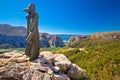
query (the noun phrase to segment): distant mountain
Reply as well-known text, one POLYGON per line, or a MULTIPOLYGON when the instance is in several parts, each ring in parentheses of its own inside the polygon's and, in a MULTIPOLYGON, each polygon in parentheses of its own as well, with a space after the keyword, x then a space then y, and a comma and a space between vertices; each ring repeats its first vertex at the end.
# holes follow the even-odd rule
POLYGON ((21 26, 12 26, 8 24, 0 24, 0 34, 2 34, 8 36, 26 36, 26 33, 27 29, 25 27, 21 26))
POLYGON ((9 36, 0 34, 0 48, 20 48, 25 47, 26 44, 26 40, 25 42, 26 37, 24 36, 25 37, 21 36, 9 36))
POLYGON ((110 39, 108 40, 112 39, 116 39, 120 40, 120 32, 102 32, 100 33, 96 33, 91 36, 91 38, 104 39, 108 39, 106 40, 110 39))
MULTIPOLYGON (((16 48, 25 47, 26 45, 26 39, 27 29, 25 27, 21 26, 12 26, 8 24, 0 24, 0 48, 16 48)), ((64 43, 63 43, 61 38, 60 37, 55 35, 51 35, 47 33, 40 33, 40 46, 43 47, 63 47, 64 45, 64 43)))
POLYGON ((102 43, 100 44, 107 43, 113 41, 120 41, 120 32, 102 32, 100 33, 94 33, 94 34, 82 37, 77 36, 71 37, 69 42, 68 45, 69 46, 76 47, 76 46, 80 47, 86 44, 88 44, 89 41, 89 45, 93 43, 99 44, 102 43))
POLYGON ((25 27, 21 26, 12 26, 8 24, 0 24, 0 48, 14 48, 25 47, 26 43, 26 40, 25 42, 26 36, 25 38, 27 30, 25 27))

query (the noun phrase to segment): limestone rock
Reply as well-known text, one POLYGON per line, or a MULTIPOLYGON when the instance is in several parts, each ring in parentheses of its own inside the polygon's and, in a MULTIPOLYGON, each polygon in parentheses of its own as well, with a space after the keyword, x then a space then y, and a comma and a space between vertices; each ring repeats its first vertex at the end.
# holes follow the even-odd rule
POLYGON ((53 66, 53 71, 56 73, 60 71, 60 68, 57 66, 53 66))
POLYGON ((55 54, 55 59, 54 57, 55 64, 54 62, 55 66, 58 66, 62 72, 67 72, 67 71, 70 67, 71 66, 71 62, 62 54, 55 54))
POLYGON ((34 62, 38 62, 39 63, 44 64, 48 62, 48 60, 42 57, 38 57, 35 61, 34 59, 34 62))
POLYGON ((55 35, 51 35, 47 33, 40 33, 40 44, 41 42, 40 46, 43 47, 63 47, 64 45, 63 41, 62 40, 59 36, 55 35))
POLYGON ((88 38, 90 36, 88 35, 84 36, 74 36, 70 37, 69 43, 68 44, 69 46, 77 42, 77 43, 81 42, 84 38, 88 38))
POLYGON ((107 40, 120 40, 120 32, 102 32, 100 33, 96 33, 90 36, 92 37, 89 38, 94 38, 107 40))
POLYGON ((68 76, 69 77, 73 79, 79 80, 80 77, 83 77, 87 79, 88 77, 88 76, 84 70, 79 67, 75 64, 72 64, 70 69, 67 74, 68 76))
POLYGON ((26 57, 26 55, 23 56, 18 58, 14 58, 10 61, 19 63, 26 62, 30 59, 26 57))
POLYGON ((33 65, 29 67, 31 68, 27 68, 29 69, 25 71, 27 71, 27 75, 26 73, 23 77, 24 80, 70 80, 68 76, 67 78, 67 75, 60 73, 58 75, 54 74, 52 70, 46 66, 47 67, 43 66, 39 65, 41 64, 36 63, 35 64, 31 64, 33 65))
POLYGON ((22 78, 23 74, 19 74, 27 68, 26 65, 26 63, 22 64, 11 63, 7 63, 9 64, 3 67, 5 68, 0 72, 0 76, 2 76, 2 79, 7 80, 10 78, 14 78, 12 80, 18 79, 16 80, 22 80, 22 78))
POLYGON ((71 63, 67 58, 65 55, 61 54, 54 54, 54 58, 55 62, 66 61, 66 62, 71 63))
POLYGON ((17 58, 23 56, 23 54, 21 53, 19 53, 15 51, 11 52, 9 52, 1 54, 0 55, 2 57, 6 58, 10 58, 14 56, 16 57, 14 58, 17 58))
POLYGON ((49 64, 53 64, 54 59, 54 55, 50 52, 48 51, 44 51, 40 53, 40 56, 46 59, 47 59, 47 61, 49 64))
POLYGON ((24 53, 22 52, 19 53, 14 51, 14 52, 3 53, 3 54, 7 54, 7 58, 3 56, 0 57, 0 80, 10 80, 8 79, 15 80, 72 80, 70 79, 79 80, 80 78, 80 76, 85 78, 89 78, 88 77, 85 71, 76 65, 71 63, 63 54, 52 54, 51 52, 45 51, 41 52, 42 57, 38 57, 37 59, 30 62, 24 53), (53 64, 49 63, 49 59, 53 56, 54 60, 53 58, 53 64), (18 54, 17 56, 15 55, 18 54), (9 54, 9 58, 8 56, 9 54))
POLYGON ((70 79, 67 75, 60 73, 56 74, 54 74, 54 76, 53 80, 70 80, 70 79))
POLYGON ((20 52, 22 53, 20 53, 13 51, 14 52, 9 52, 1 54, 0 55, 0 64, 1 62, 0 66, 2 66, 6 65, 11 62, 20 63, 26 62, 30 59, 25 55, 23 54, 25 53, 20 52))
POLYGON ((40 56, 45 58, 48 59, 53 59, 54 58, 54 54, 50 53, 52 52, 46 51, 44 51, 40 53, 40 56))

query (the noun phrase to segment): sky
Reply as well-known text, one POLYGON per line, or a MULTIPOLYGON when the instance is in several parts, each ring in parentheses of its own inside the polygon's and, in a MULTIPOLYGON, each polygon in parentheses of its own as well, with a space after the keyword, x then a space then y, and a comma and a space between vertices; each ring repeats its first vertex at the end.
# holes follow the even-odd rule
POLYGON ((41 32, 45 32, 53 34, 92 34, 98 32, 107 32, 120 31, 120 0, 0 0, 0 24, 9 24, 15 26, 25 26, 26 28, 26 18, 25 20, 26 13, 22 11, 25 7, 26 9, 29 3, 34 3, 36 6, 36 11, 39 15, 39 31, 41 32))

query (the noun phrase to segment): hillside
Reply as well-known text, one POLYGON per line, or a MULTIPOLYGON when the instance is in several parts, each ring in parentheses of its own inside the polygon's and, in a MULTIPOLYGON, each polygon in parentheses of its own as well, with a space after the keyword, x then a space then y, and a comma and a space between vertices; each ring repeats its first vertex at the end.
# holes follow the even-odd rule
MULTIPOLYGON (((76 42, 68 47, 67 47, 63 49, 59 49, 53 52, 56 53, 62 53, 66 55, 69 59, 72 62, 76 64, 84 69, 85 69, 88 74, 90 78, 90 80, 120 80, 120 39, 118 39, 119 35, 118 31, 117 33, 113 33, 105 34, 104 32, 104 36, 105 35, 109 35, 105 38, 100 38, 96 37, 98 38, 93 37, 93 35, 90 36, 92 37, 87 38, 83 38, 78 42, 76 42), (111 35, 115 34, 114 36, 118 35, 116 36, 118 37, 109 38, 108 36, 109 36, 113 36, 111 35)), ((98 34, 97 32, 97 35, 102 35, 102 33, 98 34)), ((95 33, 94 35, 96 35, 95 33)))
POLYGON ((112 39, 116 39, 120 40, 120 32, 103 32, 101 33, 96 33, 91 36, 91 38, 104 39, 108 39, 106 40, 110 39, 108 40, 112 39))
MULTIPOLYGON (((25 27, 21 26, 14 26, 7 24, 0 24, 0 48, 24 48, 26 45, 26 39, 27 29, 25 27)), ((41 42, 40 46, 43 48, 44 47, 63 47, 64 45, 63 41, 62 40, 59 36, 55 35, 51 35, 47 33, 40 33, 40 44, 41 42)))
POLYGON ((25 27, 21 26, 14 26, 7 24, 0 24, 0 34, 2 34, 8 36, 26 36, 26 31, 27 29, 25 27))

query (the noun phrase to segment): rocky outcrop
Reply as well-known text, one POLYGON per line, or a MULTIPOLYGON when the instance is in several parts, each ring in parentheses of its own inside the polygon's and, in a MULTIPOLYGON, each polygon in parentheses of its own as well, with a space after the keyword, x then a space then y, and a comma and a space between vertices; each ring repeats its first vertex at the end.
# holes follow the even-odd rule
MULTIPOLYGON (((26 39, 27 29, 25 27, 19 26, 14 27, 10 25, 6 24, 0 24, 0 48, 16 48, 25 47, 26 45, 26 39)), ((53 35, 51 35, 47 33, 40 33, 40 46, 43 47, 63 47, 64 45, 63 41, 62 40, 59 36, 53 35)))
POLYGON ((71 45, 77 42, 79 42, 85 38, 91 37, 88 35, 85 36, 74 36, 70 38, 68 45, 71 45))
POLYGON ((91 34, 91 38, 104 39, 109 40, 113 39, 114 40, 120 40, 120 32, 102 32, 100 33, 96 33, 92 35, 91 34))
POLYGON ((63 47, 64 45, 64 44, 62 40, 59 36, 53 35, 51 35, 47 33, 40 33, 40 46, 43 47, 63 47))
POLYGON ((45 51, 40 53, 41 56, 39 57, 35 60, 31 62, 27 61, 30 59, 28 57, 24 55, 24 52, 20 52, 14 51, 12 52, 11 52, 0 54, 0 80, 9 80, 7 79, 16 80, 69 80, 73 79, 76 80, 80 80, 80 77, 84 78, 88 78, 88 77, 85 71, 76 65, 71 63, 63 54, 52 54, 51 52, 45 51))
POLYGON ((76 36, 72 37, 71 37, 69 41, 69 45, 71 45, 75 43, 76 42, 80 42, 80 37, 76 36))
POLYGON ((102 32, 100 33, 96 33, 91 35, 87 35, 82 37, 77 36, 71 37, 69 41, 69 45, 71 45, 77 42, 81 42, 81 41, 85 39, 83 38, 86 38, 92 40, 96 39, 109 40, 120 40, 120 32, 102 32))

